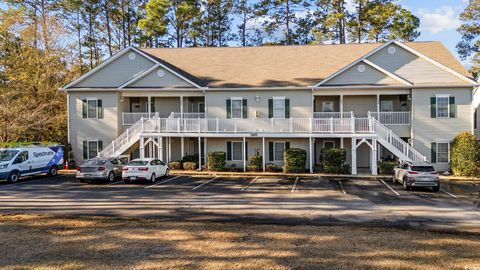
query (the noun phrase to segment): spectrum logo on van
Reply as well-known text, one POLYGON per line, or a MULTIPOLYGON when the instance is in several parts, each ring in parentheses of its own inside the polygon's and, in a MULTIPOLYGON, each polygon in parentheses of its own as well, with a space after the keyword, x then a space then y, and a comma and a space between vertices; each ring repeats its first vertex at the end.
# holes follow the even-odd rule
POLYGON ((38 157, 49 156, 55 154, 52 152, 41 152, 39 153, 33 152, 33 156, 36 158, 38 157))

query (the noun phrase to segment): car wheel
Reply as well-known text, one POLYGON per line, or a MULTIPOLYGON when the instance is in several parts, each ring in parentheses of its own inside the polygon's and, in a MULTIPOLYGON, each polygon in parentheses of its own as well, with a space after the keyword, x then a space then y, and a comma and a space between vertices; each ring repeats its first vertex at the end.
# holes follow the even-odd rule
POLYGON ((114 172, 110 172, 108 175, 108 181, 111 183, 115 181, 115 176, 114 172))
POLYGON ((20 176, 19 172, 17 171, 13 171, 13 173, 12 171, 7 179, 7 182, 10 183, 15 183, 19 180, 20 176))
POLYGON ((87 180, 81 178, 79 179, 78 179, 80 183, 85 183, 86 181, 87 180))
POLYGON ((155 173, 152 173, 150 180, 153 184, 154 183, 156 179, 156 177, 155 173))
POLYGON ((440 185, 437 186, 433 187, 432 186, 432 191, 435 192, 439 192, 440 188, 440 185))
POLYGON ((48 174, 50 176, 56 176, 58 172, 58 170, 56 166, 52 166, 49 171, 48 174))
POLYGON ((164 176, 167 177, 169 176, 169 169, 166 169, 165 174, 164 176))
POLYGON ((409 190, 409 187, 408 187, 406 179, 404 177, 403 182, 403 189, 405 190, 409 190))

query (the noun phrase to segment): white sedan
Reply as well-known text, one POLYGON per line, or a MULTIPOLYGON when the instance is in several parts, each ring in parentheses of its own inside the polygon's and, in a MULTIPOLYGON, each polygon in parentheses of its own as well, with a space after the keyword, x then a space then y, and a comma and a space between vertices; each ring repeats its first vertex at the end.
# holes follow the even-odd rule
POLYGON ((148 180, 154 183, 157 178, 161 176, 169 176, 169 169, 167 165, 163 162, 157 159, 151 158, 146 158, 144 159, 135 159, 129 162, 123 169, 122 174, 122 178, 125 183, 136 180, 148 180))

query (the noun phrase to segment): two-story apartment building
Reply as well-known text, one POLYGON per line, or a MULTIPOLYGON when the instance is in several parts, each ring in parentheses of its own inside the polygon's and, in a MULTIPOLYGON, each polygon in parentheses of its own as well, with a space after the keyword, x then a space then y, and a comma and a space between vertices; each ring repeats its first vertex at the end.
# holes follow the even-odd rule
POLYGON ((477 84, 454 56, 440 42, 421 42, 401 43, 392 41, 387 43, 334 45, 247 47, 235 48, 172 48, 146 49, 126 48, 63 88, 68 93, 68 114, 69 140, 78 161, 98 156, 157 157, 167 162, 181 159, 184 155, 199 154, 199 164, 205 163, 208 153, 214 151, 226 151, 228 163, 245 169, 249 155, 262 154, 264 163, 282 164, 284 149, 291 147, 303 148, 308 152, 307 168, 312 172, 322 148, 339 147, 346 149, 348 162, 354 175, 361 167, 376 175, 378 161, 393 159, 431 162, 439 170, 448 170, 450 141, 461 131, 475 132, 473 92, 477 84))

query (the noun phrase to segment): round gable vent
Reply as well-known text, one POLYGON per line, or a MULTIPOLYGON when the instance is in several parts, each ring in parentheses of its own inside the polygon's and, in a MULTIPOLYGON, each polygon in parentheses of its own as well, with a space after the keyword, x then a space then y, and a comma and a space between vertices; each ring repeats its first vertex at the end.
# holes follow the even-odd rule
POLYGON ((131 52, 133 53, 129 53, 128 57, 130 60, 134 60, 136 57, 135 53, 131 52))
POLYGON ((165 76, 165 72, 162 70, 158 70, 157 73, 158 77, 162 78, 163 77, 165 76))
POLYGON ((388 53, 392 55, 396 53, 396 48, 392 46, 388 48, 388 53))
POLYGON ((361 73, 365 72, 365 65, 361 64, 362 65, 358 65, 357 70, 361 73))

